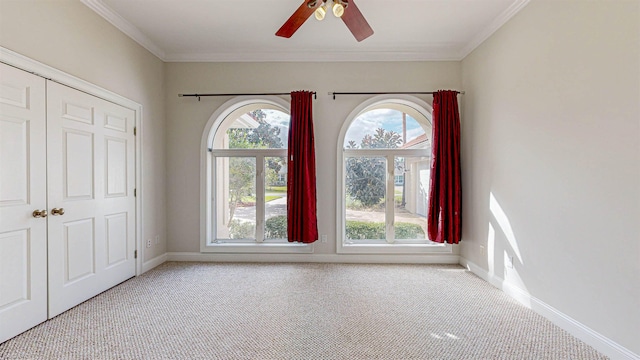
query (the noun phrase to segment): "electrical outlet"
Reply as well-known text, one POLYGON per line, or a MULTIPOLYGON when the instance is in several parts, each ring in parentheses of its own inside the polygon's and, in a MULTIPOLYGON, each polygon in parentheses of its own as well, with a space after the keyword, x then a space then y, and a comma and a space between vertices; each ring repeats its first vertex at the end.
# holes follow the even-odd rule
POLYGON ((325 234, 321 235, 321 243, 327 243, 327 236, 328 235, 325 234))
POLYGON ((157 235, 155 237, 155 243, 156 245, 160 243, 160 237, 161 236, 157 235))
POLYGON ((508 254, 505 258, 505 266, 509 269, 513 269, 514 267, 513 260, 513 256, 509 255, 508 254))
POLYGON ((149 248, 152 246, 152 241, 150 237, 148 240, 147 238, 146 247, 149 248))

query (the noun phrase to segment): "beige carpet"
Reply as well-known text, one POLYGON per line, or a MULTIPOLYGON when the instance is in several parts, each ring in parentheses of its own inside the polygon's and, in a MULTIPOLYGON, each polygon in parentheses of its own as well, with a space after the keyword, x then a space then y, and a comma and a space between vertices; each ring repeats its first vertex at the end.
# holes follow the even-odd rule
POLYGON ((0 359, 607 359, 596 351, 459 266, 437 265, 261 264, 166 263, 142 276, 130 280, 0 345, 0 359))

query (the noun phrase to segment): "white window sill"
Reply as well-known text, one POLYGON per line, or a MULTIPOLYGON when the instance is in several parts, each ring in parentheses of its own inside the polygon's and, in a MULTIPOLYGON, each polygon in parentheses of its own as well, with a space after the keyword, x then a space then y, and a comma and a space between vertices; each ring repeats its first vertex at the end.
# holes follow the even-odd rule
POLYGON ((453 248, 451 244, 440 244, 436 243, 424 244, 362 244, 352 243, 350 244, 338 244, 337 252, 347 254, 434 254, 451 253, 453 252, 453 248))
POLYGON ((313 253, 313 244, 291 243, 215 243, 206 245, 201 248, 201 252, 206 253, 276 253, 281 254, 304 253, 306 254, 313 253))

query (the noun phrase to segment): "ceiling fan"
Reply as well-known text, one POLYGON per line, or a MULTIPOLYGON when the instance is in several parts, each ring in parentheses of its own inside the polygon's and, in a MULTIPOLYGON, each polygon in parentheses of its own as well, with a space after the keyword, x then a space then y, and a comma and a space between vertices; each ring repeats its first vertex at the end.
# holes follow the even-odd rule
POLYGON ((330 8, 334 15, 341 18, 358 42, 362 41, 373 34, 373 30, 357 7, 353 0, 305 0, 300 6, 282 26, 275 34, 278 36, 290 38, 307 19, 314 13, 317 20, 323 20, 328 8, 330 8))

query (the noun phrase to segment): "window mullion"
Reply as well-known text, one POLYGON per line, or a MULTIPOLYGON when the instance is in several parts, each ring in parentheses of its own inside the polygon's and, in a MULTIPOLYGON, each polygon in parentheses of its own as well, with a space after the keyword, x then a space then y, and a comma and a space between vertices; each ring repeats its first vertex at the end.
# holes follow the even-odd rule
POLYGON ((209 200, 207 212, 209 215, 210 228, 207 229, 207 244, 214 242, 216 238, 215 234, 216 234, 217 223, 216 218, 217 214, 216 199, 216 190, 218 185, 216 178, 216 157, 210 154, 209 159, 210 173, 209 175, 211 180, 210 184, 210 188, 208 190, 209 200))
POLYGON ((394 243, 395 241, 394 221, 395 219, 394 211, 395 191, 394 179, 395 171, 394 155, 387 154, 385 157, 386 159, 386 167, 387 171, 386 182, 386 205, 385 217, 386 241, 389 243, 394 243))
POLYGON ((264 241, 264 236, 265 232, 264 229, 265 221, 264 223, 265 213, 265 170, 264 155, 256 155, 256 201, 255 205, 256 215, 256 242, 261 243, 264 241))

